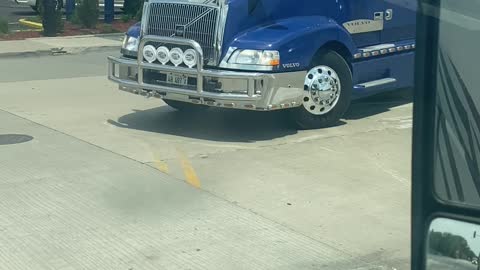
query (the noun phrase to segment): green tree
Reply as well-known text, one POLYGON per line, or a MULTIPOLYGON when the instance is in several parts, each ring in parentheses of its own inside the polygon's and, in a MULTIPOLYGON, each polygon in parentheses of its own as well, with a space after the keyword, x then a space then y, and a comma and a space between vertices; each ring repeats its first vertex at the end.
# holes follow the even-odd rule
POLYGON ((467 240, 461 236, 449 233, 435 232, 432 229, 429 236, 429 250, 431 253, 458 259, 470 260, 476 256, 469 246, 467 240))
MULTIPOLYGON (((64 22, 62 18, 62 11, 60 1, 57 0, 56 3, 55 19, 56 23, 56 32, 62 32, 64 29, 64 22)), ((43 0, 38 0, 37 3, 37 10, 41 19, 41 20, 43 24, 44 19, 43 0)))
POLYGON ((7 34, 9 31, 8 23, 6 19, 0 17, 0 34, 7 34))
POLYGON ((99 11, 99 7, 98 0, 77 0, 77 5, 75 9, 74 21, 79 23, 83 26, 87 28, 95 28, 98 21, 99 11))
POLYGON ((128 15, 130 17, 136 17, 139 11, 143 5, 143 1, 141 0, 124 0, 124 14, 128 15))

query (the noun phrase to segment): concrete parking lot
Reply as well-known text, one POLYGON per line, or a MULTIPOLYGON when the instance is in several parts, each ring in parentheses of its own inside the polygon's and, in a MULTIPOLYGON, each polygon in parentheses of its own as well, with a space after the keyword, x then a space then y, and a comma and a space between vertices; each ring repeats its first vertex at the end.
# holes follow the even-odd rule
POLYGON ((407 89, 354 102, 339 126, 321 130, 297 130, 284 112, 250 112, 213 109, 194 115, 187 115, 171 109, 158 99, 148 99, 118 91, 116 85, 106 80, 106 55, 117 54, 117 50, 100 50, 74 55, 3 58, 0 64, 0 134, 28 134, 34 139, 21 144, 0 145, 0 251, 0 263, 8 269, 409 269, 410 209, 410 159, 412 112, 411 90, 407 89))

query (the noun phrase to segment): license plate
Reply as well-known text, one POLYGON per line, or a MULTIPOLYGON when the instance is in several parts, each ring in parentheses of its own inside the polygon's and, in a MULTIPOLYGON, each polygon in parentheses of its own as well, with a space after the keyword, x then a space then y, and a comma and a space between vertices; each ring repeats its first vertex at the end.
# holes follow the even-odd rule
POLYGON ((167 83, 175 84, 180 85, 187 85, 188 83, 188 77, 184 75, 178 74, 169 73, 168 75, 167 73, 167 83))

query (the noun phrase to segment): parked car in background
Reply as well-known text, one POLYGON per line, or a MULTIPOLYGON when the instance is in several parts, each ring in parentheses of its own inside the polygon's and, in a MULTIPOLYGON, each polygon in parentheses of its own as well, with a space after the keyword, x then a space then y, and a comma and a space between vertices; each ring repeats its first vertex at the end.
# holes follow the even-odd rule
MULTIPOLYGON (((39 1, 37 0, 14 0, 16 4, 28 6, 32 7, 32 9, 36 11, 38 8, 39 1)), ((114 0, 114 6, 117 8, 123 8, 124 2, 124 0, 114 0)), ((66 0, 57 0, 57 8, 61 9, 62 8, 66 5, 66 0)), ((103 9, 105 1, 106 0, 99 0, 99 7, 103 9)))

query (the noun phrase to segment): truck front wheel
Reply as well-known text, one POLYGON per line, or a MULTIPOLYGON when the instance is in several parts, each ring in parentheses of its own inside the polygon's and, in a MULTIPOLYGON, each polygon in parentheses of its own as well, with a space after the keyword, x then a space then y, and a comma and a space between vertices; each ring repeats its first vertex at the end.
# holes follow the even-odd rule
POLYGON ((308 71, 305 79, 304 86, 303 105, 292 110, 291 112, 296 123, 303 129, 311 129, 328 127, 337 124, 339 120, 347 110, 350 104, 352 88, 352 75, 348 64, 339 54, 333 51, 327 51, 315 59, 312 64, 312 68, 308 71))
POLYGON ((171 107, 179 111, 184 112, 195 112, 202 111, 208 109, 208 107, 204 105, 198 105, 190 103, 173 100, 165 99, 163 99, 164 102, 171 107))

